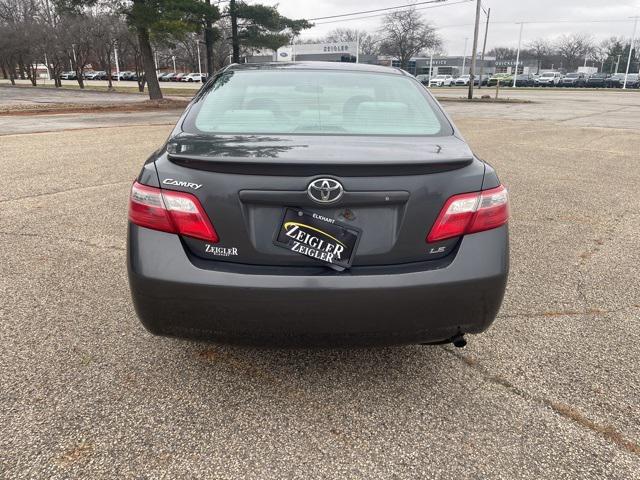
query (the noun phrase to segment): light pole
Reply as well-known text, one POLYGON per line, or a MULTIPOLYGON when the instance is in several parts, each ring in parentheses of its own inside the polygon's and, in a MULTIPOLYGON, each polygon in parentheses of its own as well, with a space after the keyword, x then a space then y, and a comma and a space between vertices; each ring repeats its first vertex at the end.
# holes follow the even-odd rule
POLYGON ((116 71, 117 79, 116 79, 119 83, 120 79, 120 74, 119 63, 117 47, 117 42, 114 42, 114 52, 116 67, 116 71))
POLYGON ((634 26, 632 38, 629 48, 629 52, 624 81, 623 89, 626 89, 626 87, 629 71, 632 54, 636 38, 637 27, 639 16, 634 17, 634 26))
POLYGON ((615 70, 615 74, 618 74, 619 65, 620 61, 620 59, 622 55, 617 55, 617 60, 615 70))
POLYGON ((200 48, 200 41, 198 38, 196 41, 197 48, 198 64, 199 74, 202 75, 201 61, 200 48))
POLYGON ((523 27, 524 23, 522 21, 520 24, 520 28, 518 44, 516 62, 515 67, 515 71, 513 83, 513 87, 515 88, 516 86, 518 70, 520 54, 521 43, 522 37, 523 27))
POLYGON ((431 83, 433 75, 433 51, 431 51, 430 56, 429 75, 429 79, 428 86, 431 87, 431 83))
MULTIPOLYGON (((469 79, 468 100, 473 100, 473 91, 475 76, 475 72, 477 53, 479 29, 480 16, 481 10, 481 0, 477 0, 476 13, 472 51, 471 66, 470 70, 469 79)), ((466 47, 465 52, 466 54, 466 47)))
POLYGON ((487 40, 489 24, 491 8, 488 8, 488 11, 486 13, 487 17, 486 22, 485 33, 482 52, 480 70, 479 83, 478 88, 480 89, 482 85, 483 76, 484 72, 484 63, 485 55, 487 40))
POLYGON ((173 73, 176 74, 177 72, 176 70, 175 55, 172 55, 173 69, 173 73))
MULTIPOLYGON (((77 61, 75 48, 75 44, 72 43, 72 54, 73 58, 74 68, 77 68, 77 61)), ((73 68, 72 69, 73 71, 73 68)))
POLYGON ((463 56, 462 70, 461 74, 463 75, 465 74, 466 58, 468 42, 468 37, 465 37, 465 42, 463 56))

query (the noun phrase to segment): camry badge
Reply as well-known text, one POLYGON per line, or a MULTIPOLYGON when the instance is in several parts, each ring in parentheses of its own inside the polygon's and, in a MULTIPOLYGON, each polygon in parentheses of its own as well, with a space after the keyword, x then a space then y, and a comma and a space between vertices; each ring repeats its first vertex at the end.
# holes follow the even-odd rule
POLYGON ((334 202, 341 198, 344 192, 343 187, 339 181, 329 178, 321 178, 313 181, 308 185, 307 192, 309 197, 316 202, 325 204, 334 202))
POLYGON ((162 183, 166 185, 170 185, 189 188, 196 190, 197 190, 202 187, 202 184, 200 184, 189 182, 176 180, 171 178, 166 178, 168 179, 164 179, 162 183))

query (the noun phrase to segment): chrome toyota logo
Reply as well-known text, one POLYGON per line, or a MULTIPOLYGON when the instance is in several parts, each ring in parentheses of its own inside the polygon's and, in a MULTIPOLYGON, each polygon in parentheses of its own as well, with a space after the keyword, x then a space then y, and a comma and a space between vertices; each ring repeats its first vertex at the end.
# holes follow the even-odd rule
POLYGON ((321 178, 313 181, 309 184, 307 191, 308 194, 311 199, 319 203, 331 203, 336 201, 341 198, 344 192, 343 188, 340 182, 330 178, 321 178))

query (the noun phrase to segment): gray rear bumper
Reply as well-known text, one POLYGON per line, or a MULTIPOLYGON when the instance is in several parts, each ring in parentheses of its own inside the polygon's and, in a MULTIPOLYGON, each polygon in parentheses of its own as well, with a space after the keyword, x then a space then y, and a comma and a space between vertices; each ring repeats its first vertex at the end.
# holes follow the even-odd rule
POLYGON ((136 311, 145 327, 154 334, 210 338, 231 341, 279 341, 373 343, 433 342, 447 339, 458 333, 478 333, 488 328, 496 316, 504 294, 508 271, 508 226, 463 237, 458 250, 446 265, 436 263, 354 269, 349 273, 306 274, 303 268, 290 275, 271 267, 254 267, 217 262, 219 269, 197 267, 187 254, 178 236, 130 225, 128 240, 128 265, 130 286, 136 311))

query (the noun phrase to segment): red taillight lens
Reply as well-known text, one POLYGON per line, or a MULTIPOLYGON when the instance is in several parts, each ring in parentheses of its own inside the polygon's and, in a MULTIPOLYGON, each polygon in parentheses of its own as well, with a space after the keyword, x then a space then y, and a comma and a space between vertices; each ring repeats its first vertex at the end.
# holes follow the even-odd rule
POLYGON ((155 230, 159 230, 176 234, 176 230, 166 209, 165 208, 160 189, 139 184, 138 182, 134 182, 130 193, 129 210, 129 219, 132 223, 155 230))
POLYGON ((508 194, 506 188, 502 185, 492 189, 479 192, 456 195, 448 199, 440 213, 427 237, 427 242, 431 243, 449 238, 496 228, 506 223, 509 217, 508 194))
POLYGON ((165 190, 147 186, 134 182, 131 191, 129 206, 129 220, 135 224, 152 229, 193 237, 215 243, 220 240, 197 197, 189 193, 165 190))

